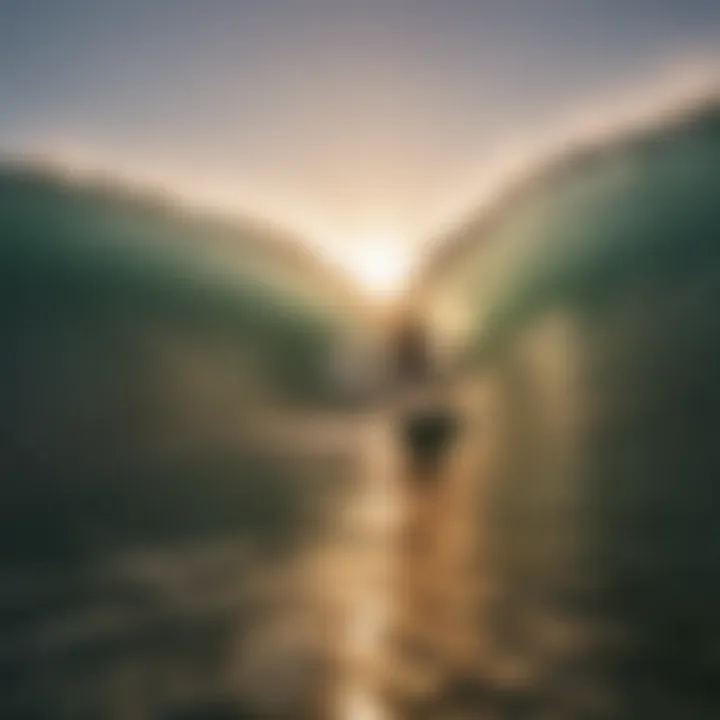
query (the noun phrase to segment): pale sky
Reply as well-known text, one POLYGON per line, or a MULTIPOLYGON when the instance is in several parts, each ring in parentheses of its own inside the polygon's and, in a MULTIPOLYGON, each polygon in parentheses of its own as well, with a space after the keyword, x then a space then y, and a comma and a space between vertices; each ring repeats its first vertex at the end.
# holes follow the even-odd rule
POLYGON ((178 182, 201 196, 222 195, 223 201, 308 231, 328 242, 351 243, 367 235, 417 242, 479 181, 497 150, 510 138, 545 128, 601 98, 639 88, 683 60, 712 54, 720 44, 720 2, 714 0, 286 0, 0 0, 0 148, 6 151, 53 152, 60 156, 178 182))

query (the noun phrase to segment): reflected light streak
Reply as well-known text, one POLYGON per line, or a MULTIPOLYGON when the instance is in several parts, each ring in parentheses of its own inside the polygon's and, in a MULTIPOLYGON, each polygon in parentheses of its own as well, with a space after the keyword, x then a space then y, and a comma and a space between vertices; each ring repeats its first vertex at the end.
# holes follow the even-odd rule
POLYGON ((372 695, 368 692, 358 689, 348 695, 343 712, 341 716, 341 720, 387 720, 387 715, 372 695))

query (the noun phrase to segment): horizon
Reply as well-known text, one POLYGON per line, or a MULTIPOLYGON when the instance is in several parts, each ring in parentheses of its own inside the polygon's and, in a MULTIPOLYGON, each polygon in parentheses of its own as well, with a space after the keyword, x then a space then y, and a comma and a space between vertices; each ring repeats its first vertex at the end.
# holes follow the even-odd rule
POLYGON ((274 234, 283 245, 295 243, 311 254, 320 266, 335 271, 359 293, 379 303, 396 302, 409 288, 416 273, 459 232, 482 217, 515 188, 542 176, 546 170, 572 156, 580 148, 610 143, 634 132, 647 132, 685 113, 700 110, 706 105, 720 101, 719 57, 677 67, 675 73, 667 73, 644 85, 641 92, 624 92, 564 117, 551 132, 541 131, 513 140, 498 157, 502 159, 486 169, 486 176, 442 218, 417 236, 404 238, 380 231, 347 235, 344 243, 332 243, 333 236, 299 220, 287 217, 260 202, 243 201, 231 187, 219 188, 202 183, 202 176, 193 182, 139 164, 56 150, 52 152, 20 150, 0 151, 0 162, 6 167, 29 168, 63 181, 90 188, 101 186, 169 206, 175 211, 201 219, 205 218, 274 234))

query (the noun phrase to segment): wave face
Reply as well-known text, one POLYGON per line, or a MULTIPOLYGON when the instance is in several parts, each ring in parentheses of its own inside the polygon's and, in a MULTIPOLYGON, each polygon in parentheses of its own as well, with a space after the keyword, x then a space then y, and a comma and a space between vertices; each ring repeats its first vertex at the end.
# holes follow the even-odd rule
POLYGON ((323 669, 323 631, 317 627, 318 601, 310 590, 323 584, 301 570, 323 533, 321 507, 333 507, 348 476, 348 452, 318 438, 296 442, 292 417, 307 418, 333 400, 324 380, 330 351, 348 326, 347 295, 322 267, 267 229, 189 215, 170 205, 110 187, 80 186, 56 177, 15 167, 0 172, 0 529, 0 714, 4 717, 140 717, 239 716, 241 704, 278 699, 276 657, 302 668, 281 670, 286 675, 305 672, 302 688, 289 698, 300 718, 317 699, 310 696, 323 669), (280 625, 314 641, 297 641, 278 631, 280 625))
POLYGON ((657 125, 569 155, 508 197, 508 201, 457 234, 454 253, 444 259, 433 279, 430 307, 465 315, 461 338, 468 372, 493 386, 493 432, 477 430, 476 444, 486 443, 491 461, 477 472, 484 499, 478 506, 478 527, 483 529, 483 553, 476 569, 490 590, 480 602, 485 650, 478 662, 476 706, 496 717, 650 718, 715 717, 720 711, 720 658, 715 650, 720 633, 720 513, 712 499, 720 476, 720 383, 716 369, 720 350, 720 179, 720 103, 714 102, 657 125))
POLYGON ((578 149, 564 150, 507 188, 497 201, 444 238, 437 251, 431 254, 417 280, 431 308, 457 307, 472 316, 473 327, 465 327, 466 332, 479 333, 481 325, 499 330, 502 320, 558 292, 562 283, 582 284, 611 264, 642 263, 657 251, 691 257, 713 250, 712 235, 717 222, 714 199, 717 188, 717 155, 720 100, 712 99, 655 119, 652 123, 598 142, 571 142, 563 146, 578 149))

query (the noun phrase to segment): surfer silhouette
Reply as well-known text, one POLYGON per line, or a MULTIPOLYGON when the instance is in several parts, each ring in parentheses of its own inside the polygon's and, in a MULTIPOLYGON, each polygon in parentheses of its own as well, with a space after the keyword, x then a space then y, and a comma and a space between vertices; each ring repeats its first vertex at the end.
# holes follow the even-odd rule
POLYGON ((401 411, 400 428, 402 444, 410 461, 411 476, 417 480, 428 480, 431 476, 437 480, 440 467, 457 429, 457 421, 453 412, 439 395, 440 373, 426 325, 416 314, 403 317, 395 329, 391 338, 391 352, 393 359, 393 373, 396 385, 401 392, 401 411))

